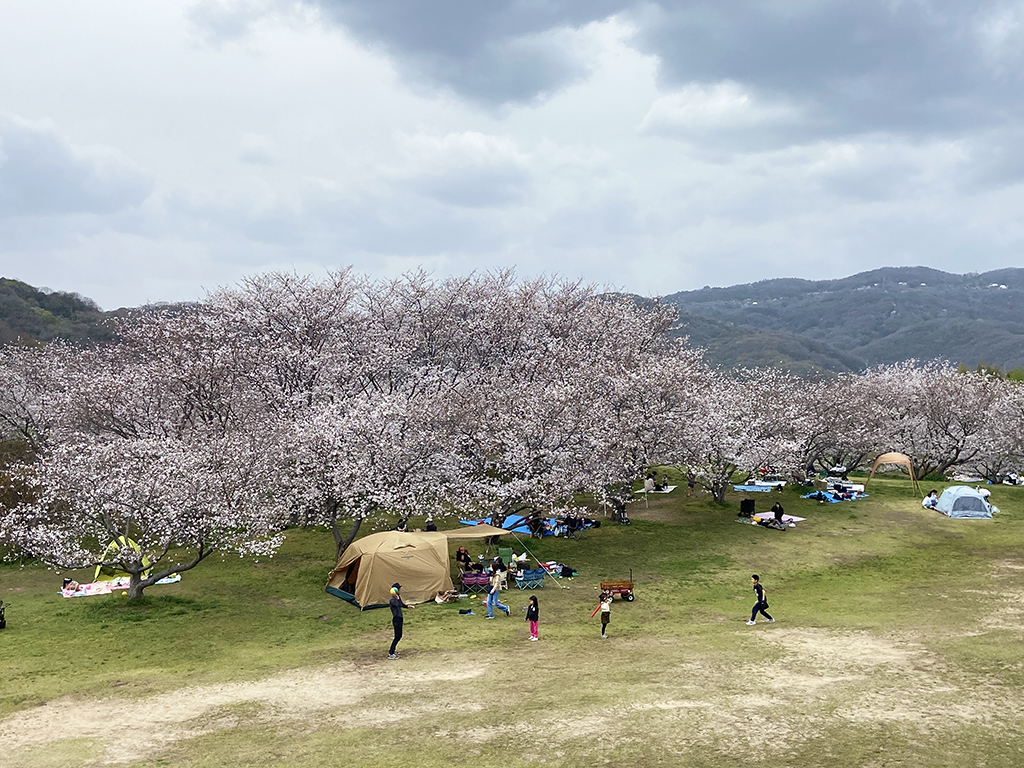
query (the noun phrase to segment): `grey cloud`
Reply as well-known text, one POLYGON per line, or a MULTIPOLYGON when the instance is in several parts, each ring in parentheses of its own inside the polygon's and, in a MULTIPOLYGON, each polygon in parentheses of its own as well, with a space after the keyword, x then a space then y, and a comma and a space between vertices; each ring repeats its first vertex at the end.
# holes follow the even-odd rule
MULTIPOLYGON (((1021 113, 1021 51, 1024 47, 1023 15, 1000 0, 968 5, 957 0, 849 0, 766 3, 756 0, 723 3, 718 0, 577 0, 562 2, 530 0, 443 0, 428 3, 417 0, 311 0, 327 17, 347 27, 356 37, 385 48, 407 74, 451 87, 465 97, 486 104, 528 100, 566 85, 579 75, 579 65, 544 34, 557 28, 578 26, 619 14, 636 25, 635 46, 659 57, 661 82, 668 90, 689 83, 738 82, 769 102, 781 100, 801 107, 804 120, 789 133, 776 128, 777 136, 803 142, 821 136, 880 131, 926 134, 962 131, 1016 119, 1021 113)), ((741 144, 749 137, 737 135, 732 139, 741 144)))
POLYGON ((73 145, 53 130, 20 120, 0 118, 0 216, 75 214, 111 214, 142 203, 152 191, 152 180, 130 160, 114 150, 100 147, 80 148, 73 145))
POLYGON ((769 95, 783 94, 812 108, 833 133, 884 130, 923 132, 954 130, 1003 118, 1006 97, 1019 98, 1020 82, 995 75, 974 32, 979 12, 976 7, 953 1, 892 3, 887 0, 849 0, 792 4, 750 2, 663 4, 642 23, 638 43, 661 56, 662 76, 667 83, 710 82, 731 78, 769 95))
POLYGON ((328 17, 349 29, 357 38, 384 47, 410 79, 448 86, 466 98, 489 105, 529 101, 573 82, 585 72, 579 61, 559 46, 557 38, 547 33, 559 28, 576 26, 606 17, 631 4, 620 0, 589 0, 585 2, 546 2, 534 0, 440 0, 431 3, 418 0, 312 0, 328 17))

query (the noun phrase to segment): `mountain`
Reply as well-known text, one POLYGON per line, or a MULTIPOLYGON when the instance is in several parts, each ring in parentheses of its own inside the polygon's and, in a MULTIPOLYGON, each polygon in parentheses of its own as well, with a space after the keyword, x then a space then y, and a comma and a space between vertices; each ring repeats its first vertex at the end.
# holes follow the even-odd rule
POLYGON ((882 268, 837 280, 773 279, 750 284, 682 292, 663 297, 662 302, 675 304, 682 311, 678 333, 689 333, 694 343, 707 346, 711 360, 724 365, 774 364, 798 372, 856 370, 869 365, 898 362, 902 360, 942 358, 972 366, 983 360, 1006 369, 1024 367, 1024 269, 1014 268, 979 274, 956 275, 924 267, 882 268))
POLYGON ((40 290, 18 280, 0 278, 0 345, 18 340, 25 342, 39 341, 44 342, 59 338, 75 342, 88 342, 107 341, 114 338, 112 332, 102 322, 115 313, 103 313, 94 302, 77 294, 40 290))

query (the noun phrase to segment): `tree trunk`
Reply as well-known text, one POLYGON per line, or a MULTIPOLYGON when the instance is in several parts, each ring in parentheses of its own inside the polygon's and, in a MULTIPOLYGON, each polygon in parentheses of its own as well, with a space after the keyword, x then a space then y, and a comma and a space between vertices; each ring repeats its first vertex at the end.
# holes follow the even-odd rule
POLYGON ((358 533, 362 522, 362 515, 354 519, 351 527, 346 537, 343 539, 336 517, 331 520, 331 528, 336 544, 336 558, 335 562, 339 561, 358 533))
POLYGON ((130 573, 130 583, 128 591, 128 601, 132 602, 142 597, 144 588, 141 583, 142 580, 140 574, 134 573, 130 573))
POLYGON ((725 496, 727 487, 727 483, 717 480, 712 483, 711 488, 714 499, 716 503, 724 505, 725 503, 725 496))

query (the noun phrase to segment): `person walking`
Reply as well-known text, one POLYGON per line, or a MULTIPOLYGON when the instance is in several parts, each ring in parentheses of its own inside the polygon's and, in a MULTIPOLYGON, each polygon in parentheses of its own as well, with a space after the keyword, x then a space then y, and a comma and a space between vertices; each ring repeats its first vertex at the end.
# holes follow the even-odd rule
POLYGON ((690 497, 693 493, 695 488, 696 480, 696 476, 691 470, 687 475, 687 496, 690 497))
POLYGON ((601 615, 601 639, 607 639, 607 627, 610 622, 610 610, 613 599, 613 594, 602 592, 599 598, 599 606, 591 613, 591 618, 600 611, 601 615))
POLYGON ((766 596, 766 592, 760 583, 758 574, 751 575, 751 581, 756 598, 756 602, 752 609, 751 617, 746 625, 756 625, 756 616, 759 612, 767 618, 768 623, 773 623, 776 621, 766 610, 769 606, 766 596))
POLYGON ((529 641, 537 641, 539 638, 538 633, 539 611, 538 600, 536 596, 530 595, 526 613, 526 621, 529 623, 530 635, 529 641))
POLYGON ((392 585, 390 592, 389 606, 392 612, 394 637, 389 651, 388 658, 393 660, 399 658, 396 651, 398 642, 402 639, 404 618, 402 610, 405 608, 410 609, 414 609, 414 605, 405 604, 400 595, 401 585, 397 582, 392 585))
POLYGON ((502 571, 497 568, 495 564, 491 564, 490 585, 487 597, 487 619, 494 619, 494 608, 502 609, 508 616, 511 613, 510 608, 499 601, 501 584, 503 577, 502 571))

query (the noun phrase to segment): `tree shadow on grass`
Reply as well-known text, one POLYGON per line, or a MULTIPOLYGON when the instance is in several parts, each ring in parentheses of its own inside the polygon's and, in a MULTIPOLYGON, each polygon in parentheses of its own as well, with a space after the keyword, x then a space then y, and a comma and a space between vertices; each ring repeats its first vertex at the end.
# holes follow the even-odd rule
POLYGON ((219 606, 211 601, 198 600, 186 597, 169 595, 145 596, 131 603, 121 600, 106 600, 89 606, 83 617, 88 620, 106 623, 113 622, 132 623, 155 620, 170 616, 180 616, 200 614, 204 612, 216 610, 219 606))

